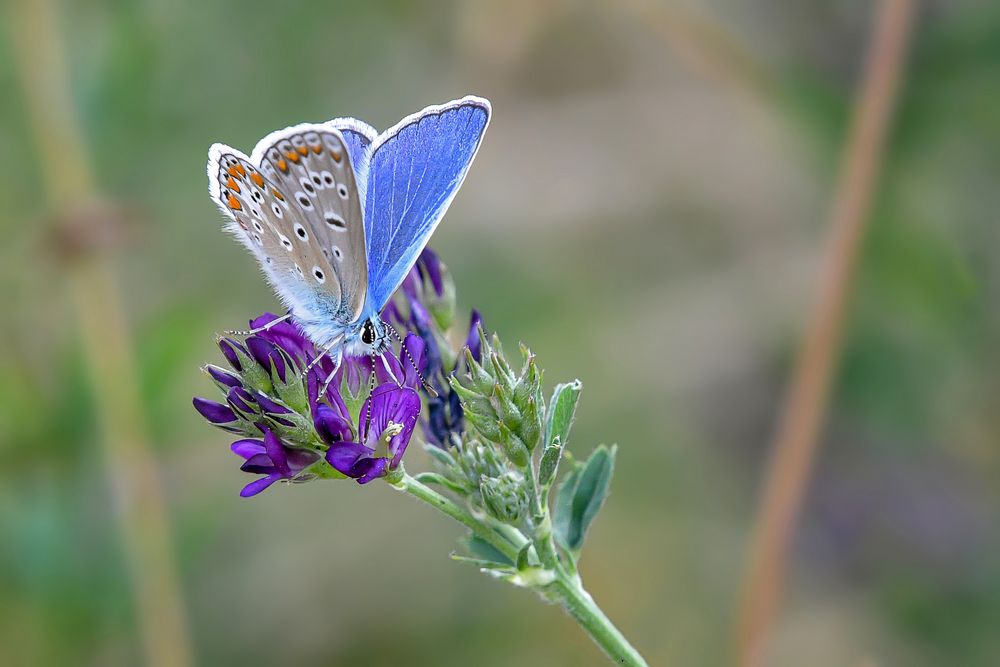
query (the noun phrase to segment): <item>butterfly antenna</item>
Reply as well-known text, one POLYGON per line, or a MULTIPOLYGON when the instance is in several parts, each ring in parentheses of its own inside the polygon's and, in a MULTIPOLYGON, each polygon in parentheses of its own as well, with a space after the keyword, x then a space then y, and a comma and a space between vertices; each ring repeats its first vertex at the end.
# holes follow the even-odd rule
POLYGON ((248 336, 263 332, 268 330, 279 323, 289 319, 293 315, 289 312, 283 316, 275 319, 260 327, 247 330, 227 330, 223 333, 227 335, 240 336, 248 336))
POLYGON ((426 392, 433 398, 437 398, 439 394, 430 384, 422 374, 406 345, 405 342, 390 323, 384 323, 387 328, 400 344, 403 352, 409 361, 426 392))

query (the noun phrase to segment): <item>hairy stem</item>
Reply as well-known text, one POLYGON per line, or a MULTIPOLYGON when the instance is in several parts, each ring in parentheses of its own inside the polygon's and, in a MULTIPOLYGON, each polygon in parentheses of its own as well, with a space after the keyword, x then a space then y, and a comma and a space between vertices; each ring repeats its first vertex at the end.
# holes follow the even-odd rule
POLYGON ((528 488, 533 538, 535 548, 542 562, 547 568, 565 577, 566 572, 562 566, 555 548, 552 533, 552 524, 549 513, 547 503, 543 502, 537 482, 536 462, 532 456, 529 460, 529 468, 526 472, 527 490, 528 488))
POLYGON ((577 583, 564 576, 559 576, 549 589, 549 596, 561 604, 611 660, 617 664, 635 667, 646 667, 647 663, 638 652, 607 617, 589 594, 577 583))
MULTIPOLYGON (((559 603, 590 636, 597 645, 617 664, 638 667, 645 667, 646 663, 582 587, 578 575, 568 573, 558 559, 551 532, 551 524, 546 507, 538 504, 537 486, 531 481, 532 511, 540 510, 542 531, 536 530, 533 541, 545 568, 556 576, 553 582, 540 591, 550 600, 559 603)), ((516 562, 519 550, 529 541, 513 527, 499 524, 489 517, 478 518, 462 506, 409 475, 401 465, 384 479, 393 487, 426 503, 467 527, 477 536, 498 550, 512 562, 516 562)))
POLYGON ((503 554, 512 562, 516 562, 519 548, 482 522, 478 520, 467 510, 448 498, 410 476, 401 465, 395 470, 391 476, 385 478, 388 483, 396 489, 405 492, 435 508, 469 528, 476 536, 484 540, 503 554))

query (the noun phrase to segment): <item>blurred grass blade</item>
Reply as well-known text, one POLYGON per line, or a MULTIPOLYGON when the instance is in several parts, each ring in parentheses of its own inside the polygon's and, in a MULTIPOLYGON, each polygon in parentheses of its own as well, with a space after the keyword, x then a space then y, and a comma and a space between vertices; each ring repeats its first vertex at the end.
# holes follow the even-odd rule
MULTIPOLYGON (((78 329, 95 403, 107 481, 111 487, 145 655, 146 665, 180 667, 192 663, 167 516, 156 462, 151 452, 139 398, 140 394, 117 277, 110 262, 94 248, 86 248, 67 260, 65 276, 78 318, 78 329)), ((74 110, 62 52, 56 5, 49 0, 19 0, 9 4, 7 22, 26 102, 51 210, 63 220, 88 220, 86 212, 99 197, 74 110)))
POLYGON ((849 294, 883 156, 884 145, 901 76, 915 5, 911 0, 882 0, 878 7, 861 85, 855 106, 830 215, 829 232, 819 286, 774 441, 748 558, 736 628, 736 664, 749 667, 763 663, 766 639, 777 608, 785 571, 789 544, 812 469, 831 384, 839 356, 849 294))

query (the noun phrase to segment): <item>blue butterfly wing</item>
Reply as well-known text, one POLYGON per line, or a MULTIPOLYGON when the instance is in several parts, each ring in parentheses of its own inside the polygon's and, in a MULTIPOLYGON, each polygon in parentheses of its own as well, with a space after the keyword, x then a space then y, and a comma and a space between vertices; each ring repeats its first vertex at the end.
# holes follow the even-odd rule
POLYGON ((367 172, 370 146, 378 138, 378 132, 371 126, 357 119, 344 117, 328 121, 324 124, 340 131, 343 136, 353 166, 355 170, 357 182, 361 185, 361 193, 363 198, 364 192, 365 175, 367 172))
POLYGON ((430 107, 405 119, 378 137, 371 145, 366 165, 361 165, 359 179, 365 189, 364 209, 369 285, 366 308, 368 317, 378 313, 397 289, 423 249, 460 187, 476 154, 490 119, 491 109, 488 100, 470 96, 443 105, 430 107))

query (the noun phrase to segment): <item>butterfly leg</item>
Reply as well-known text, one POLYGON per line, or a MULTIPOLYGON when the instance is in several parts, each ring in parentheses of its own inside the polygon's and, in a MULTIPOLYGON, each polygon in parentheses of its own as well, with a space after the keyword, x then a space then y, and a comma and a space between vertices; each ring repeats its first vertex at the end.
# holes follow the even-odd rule
POLYGON ((333 357, 334 363, 334 368, 327 376, 322 385, 319 396, 325 396, 330 384, 333 380, 337 372, 340 368, 343 360, 343 350, 339 350, 333 357))
MULTIPOLYGON (((372 351, 371 356, 372 369, 369 380, 369 395, 366 404, 366 415, 364 425, 364 431, 361 435, 361 441, 366 443, 371 420, 371 415, 372 399, 376 383, 375 359, 377 355, 372 351)), ((384 357, 380 357, 388 372, 391 378, 393 375, 384 361, 384 357)))
MULTIPOLYGON (((304 370, 304 374, 307 375, 329 352, 333 347, 341 343, 343 339, 342 335, 338 336, 330 343, 313 359, 307 365, 304 370)), ((335 367, 339 367, 342 356, 342 349, 335 357, 335 367)))
POLYGON ((292 317, 290 312, 279 318, 274 319, 263 326, 248 330, 229 330, 225 331, 225 335, 238 336, 248 336, 269 330, 271 328, 281 322, 282 322, 292 317))
POLYGON ((437 398, 438 394, 434 388, 426 379, 419 369, 415 361, 405 343, 393 326, 386 321, 385 325, 388 330, 396 339, 400 343, 401 349, 409 361, 421 383, 423 387, 430 397, 437 398))

